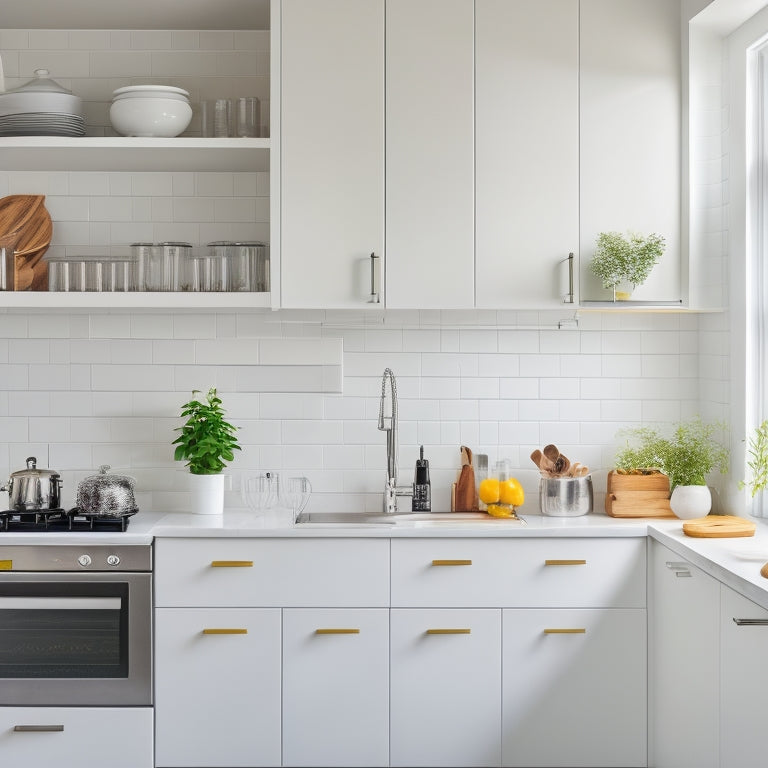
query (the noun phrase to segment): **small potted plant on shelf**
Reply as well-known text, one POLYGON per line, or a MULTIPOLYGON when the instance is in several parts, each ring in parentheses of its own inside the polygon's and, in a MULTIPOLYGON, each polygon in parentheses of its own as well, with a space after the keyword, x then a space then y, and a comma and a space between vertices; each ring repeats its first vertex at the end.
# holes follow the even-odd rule
POLYGON ((632 289, 645 282, 651 271, 664 253, 665 240, 661 235, 653 233, 645 237, 636 233, 629 233, 625 236, 618 232, 599 232, 595 253, 589 265, 605 289, 613 290, 613 301, 625 300, 630 297, 632 289))
POLYGON ((171 444, 176 445, 174 460, 185 461, 189 469, 190 485, 192 493, 192 512, 200 514, 219 514, 223 511, 224 477, 222 470, 226 467, 225 461, 233 461, 235 450, 241 450, 234 432, 237 428, 225 420, 225 413, 222 407, 222 400, 218 397, 216 388, 210 388, 203 401, 197 397, 203 393, 193 389, 191 400, 183 405, 180 416, 187 421, 176 430, 181 433, 171 444))
POLYGON ((629 439, 627 444, 618 454, 616 459, 617 469, 623 471, 657 469, 668 477, 672 491, 669 501, 670 508, 675 515, 682 518, 702 517, 709 513, 712 504, 711 493, 706 483, 706 476, 714 470, 728 472, 729 450, 716 440, 716 435, 725 429, 723 422, 705 423, 698 416, 684 422, 678 422, 668 435, 653 427, 642 427, 624 430, 629 439))

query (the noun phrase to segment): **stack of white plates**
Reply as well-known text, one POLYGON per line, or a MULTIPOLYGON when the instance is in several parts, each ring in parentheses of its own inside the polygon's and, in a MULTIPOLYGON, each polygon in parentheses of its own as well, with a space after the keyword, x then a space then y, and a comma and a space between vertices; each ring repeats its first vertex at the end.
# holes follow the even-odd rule
POLYGON ((33 135, 56 136, 83 136, 85 132, 85 123, 82 114, 82 100, 48 77, 48 71, 43 69, 35 70, 35 79, 11 91, 0 93, 0 136, 20 136, 33 135))

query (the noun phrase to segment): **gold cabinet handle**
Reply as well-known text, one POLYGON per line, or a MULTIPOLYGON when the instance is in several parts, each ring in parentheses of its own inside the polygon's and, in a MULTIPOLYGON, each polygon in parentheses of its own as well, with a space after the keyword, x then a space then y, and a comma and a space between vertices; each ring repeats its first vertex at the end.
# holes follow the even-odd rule
POLYGON ((253 567, 253 560, 216 560, 211 562, 211 567, 253 567))
POLYGON ((432 562, 432 566, 472 566, 472 559, 433 559, 432 562))
POLYGON ((585 565, 587 563, 586 559, 546 559, 544 564, 547 566, 562 566, 585 565))
POLYGON ((586 634, 586 628, 545 628, 543 631, 544 634, 586 634))
POLYGON ((57 724, 55 725, 15 725, 13 729, 14 732, 64 732, 64 724, 57 724))
POLYGON ((315 634, 320 635, 337 635, 360 634, 360 628, 319 628, 315 630, 315 634))
POLYGON ((459 634, 466 635, 471 634, 471 628, 431 628, 426 630, 426 635, 450 635, 459 634))
POLYGON ((245 628, 204 628, 201 634, 208 635, 240 635, 247 634, 248 630, 245 628))

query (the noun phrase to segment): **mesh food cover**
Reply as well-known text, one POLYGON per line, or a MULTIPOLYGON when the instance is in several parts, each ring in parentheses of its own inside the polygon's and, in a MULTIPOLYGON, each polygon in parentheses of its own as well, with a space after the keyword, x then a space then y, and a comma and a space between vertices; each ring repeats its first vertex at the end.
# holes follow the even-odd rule
POLYGON ((109 472, 110 465, 101 465, 98 474, 87 477, 78 484, 76 503, 80 510, 85 514, 106 517, 121 517, 133 514, 138 511, 133 493, 134 479, 128 476, 109 472))

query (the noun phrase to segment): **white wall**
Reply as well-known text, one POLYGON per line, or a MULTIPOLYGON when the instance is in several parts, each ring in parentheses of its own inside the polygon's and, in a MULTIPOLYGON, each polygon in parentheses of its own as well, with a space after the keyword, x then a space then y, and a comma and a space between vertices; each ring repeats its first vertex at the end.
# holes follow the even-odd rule
POLYGON ((642 422, 668 422, 697 412, 698 324, 697 315, 584 314, 577 329, 556 330, 558 315, 482 312, 404 312, 373 315, 323 312, 185 313, 110 313, 24 312, 0 311, 0 477, 23 467, 26 456, 64 473, 66 504, 78 478, 105 463, 136 475, 142 509, 179 510, 187 505, 182 467, 171 459, 179 409, 192 390, 218 386, 232 421, 239 427, 243 450, 232 465, 233 489, 227 496, 227 508, 242 506, 238 493, 240 473, 261 468, 308 475, 315 489, 311 509, 379 509, 385 468, 385 435, 376 429, 382 370, 389 365, 397 375, 400 410, 400 467, 404 483, 409 480, 420 443, 431 462, 434 508, 449 506, 450 485, 457 477, 462 443, 494 459, 509 457, 528 494, 526 511, 536 511, 537 472, 528 456, 533 449, 554 441, 569 457, 595 469, 596 508, 602 510, 605 481, 621 427, 642 422), (343 395, 295 391, 296 367, 274 365, 270 383, 258 378, 258 363, 212 363, 211 355, 216 346, 286 338, 342 337, 343 345, 343 395))

